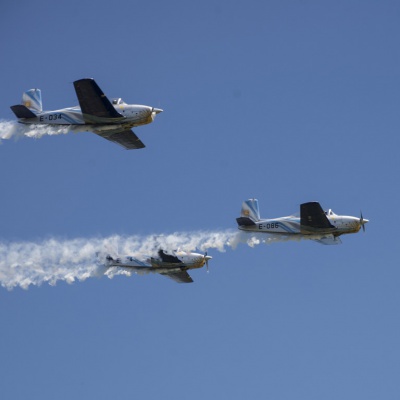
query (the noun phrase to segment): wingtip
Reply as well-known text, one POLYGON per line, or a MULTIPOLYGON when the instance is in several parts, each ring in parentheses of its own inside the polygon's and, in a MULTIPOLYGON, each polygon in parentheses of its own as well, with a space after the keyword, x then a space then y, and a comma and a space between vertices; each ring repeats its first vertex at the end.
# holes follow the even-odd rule
POLYGON ((77 84, 81 82, 90 81, 94 81, 94 78, 80 78, 82 79, 75 80, 73 83, 74 85, 77 84))

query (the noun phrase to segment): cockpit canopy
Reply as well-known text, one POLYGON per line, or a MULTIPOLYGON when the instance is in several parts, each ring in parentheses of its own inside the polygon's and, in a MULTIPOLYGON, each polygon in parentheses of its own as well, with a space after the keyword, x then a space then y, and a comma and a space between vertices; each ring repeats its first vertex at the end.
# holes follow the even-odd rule
POLYGON ((325 211, 325 215, 330 216, 337 215, 330 209, 327 211, 325 211))
POLYGON ((123 98, 115 98, 113 99, 112 100, 112 104, 114 105, 127 104, 121 99, 123 98))

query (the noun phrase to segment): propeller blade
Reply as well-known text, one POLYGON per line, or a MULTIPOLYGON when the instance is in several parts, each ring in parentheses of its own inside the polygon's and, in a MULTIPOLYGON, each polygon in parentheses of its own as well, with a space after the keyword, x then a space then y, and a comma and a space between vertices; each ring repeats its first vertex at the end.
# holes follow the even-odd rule
POLYGON ((365 223, 363 218, 362 211, 360 211, 360 224, 362 227, 364 233, 365 231, 365 223))
POLYGON ((204 254, 204 258, 206 265, 206 270, 208 274, 209 272, 209 267, 208 263, 207 250, 204 254))

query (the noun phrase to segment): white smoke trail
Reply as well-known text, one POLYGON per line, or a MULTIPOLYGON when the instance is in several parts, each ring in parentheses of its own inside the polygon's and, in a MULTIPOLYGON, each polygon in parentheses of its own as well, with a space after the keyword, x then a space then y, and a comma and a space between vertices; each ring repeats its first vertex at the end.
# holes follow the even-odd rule
POLYGON ((58 127, 53 125, 34 125, 36 124, 29 125, 21 124, 15 121, 10 121, 0 120, 0 140, 13 138, 18 139, 23 137, 27 137, 39 139, 45 135, 55 135, 66 134, 70 132, 72 127, 63 125, 58 127))
POLYGON ((224 253, 226 246, 230 246, 230 241, 236 234, 232 231, 223 231, 219 232, 198 232, 176 233, 157 236, 113 236, 105 238, 80 238, 67 240, 49 239, 38 242, 0 243, 0 284, 7 289, 11 289, 17 286, 27 289, 30 285, 39 285, 46 282, 53 286, 58 281, 64 281, 70 284, 76 280, 82 281, 90 277, 101 276, 105 275, 111 278, 116 275, 121 274, 129 275, 133 272, 115 268, 107 269, 104 264, 105 256, 132 255, 136 257, 142 257, 153 254, 160 248, 173 250, 178 248, 186 251, 216 249, 224 253))
MULTIPOLYGON (((116 235, 104 238, 80 238, 64 240, 54 238, 36 242, 0 242, 0 283, 4 288, 11 289, 18 286, 25 289, 32 285, 40 285, 44 282, 54 286, 58 280, 72 283, 77 280, 82 281, 90 277, 98 277, 105 276, 112 278, 116 275, 131 275, 136 272, 128 269, 120 268, 107 268, 104 263, 107 254, 116 257, 123 255, 130 255, 139 258, 155 254, 159 248, 170 250, 198 251, 203 252, 210 249, 215 249, 221 252, 225 252, 227 248, 235 249, 239 243, 245 243, 251 247, 263 243, 268 244, 285 241, 305 239, 296 235, 289 236, 255 233, 247 233, 240 231, 227 230, 225 231, 210 231, 184 232, 160 235, 138 236, 122 236, 116 235)), ((310 239, 318 239, 318 237, 310 237, 310 239)))
POLYGON ((323 239, 326 235, 298 235, 294 234, 290 235, 268 233, 262 232, 248 232, 240 231, 231 239, 230 244, 231 247, 234 248, 240 243, 246 243, 248 246, 253 247, 260 244, 264 244, 269 245, 278 242, 296 241, 296 242, 304 240, 319 240, 323 239))

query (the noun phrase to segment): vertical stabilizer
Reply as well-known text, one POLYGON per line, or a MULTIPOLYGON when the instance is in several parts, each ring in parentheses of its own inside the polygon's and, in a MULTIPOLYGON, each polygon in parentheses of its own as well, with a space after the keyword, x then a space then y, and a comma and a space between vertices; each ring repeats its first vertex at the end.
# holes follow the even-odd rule
POLYGON ((258 200, 256 199, 250 199, 243 202, 242 205, 241 213, 241 217, 245 217, 249 218, 254 221, 257 221, 261 219, 260 216, 258 204, 258 200))
POLYGON ((31 89, 23 93, 22 100, 22 104, 26 107, 30 109, 38 112, 42 112, 42 103, 41 90, 39 89, 31 89))

